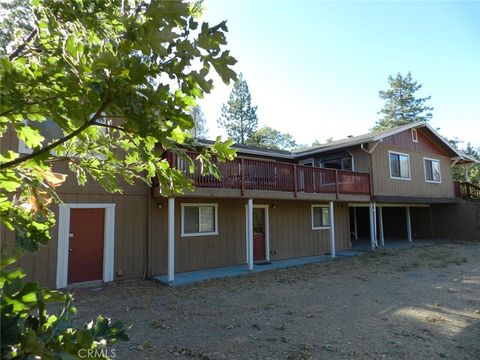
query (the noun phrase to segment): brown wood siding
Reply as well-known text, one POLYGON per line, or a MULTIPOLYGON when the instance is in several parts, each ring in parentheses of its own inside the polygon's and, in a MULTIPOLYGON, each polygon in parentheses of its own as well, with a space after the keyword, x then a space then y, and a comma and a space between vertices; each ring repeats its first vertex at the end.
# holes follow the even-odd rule
POLYGON ((362 172, 366 173, 370 173, 371 171, 370 156, 366 151, 362 150, 360 146, 358 146, 347 149, 353 156, 354 160, 354 171, 362 172))
MULTIPOLYGON (((146 264, 147 212, 147 204, 151 201, 148 197, 136 195, 87 194, 63 194, 59 195, 65 203, 115 203, 115 224, 114 267, 115 279, 141 278, 143 275, 146 264), (118 273, 124 274, 118 277, 118 273)), ((51 239, 48 245, 42 248, 35 254, 27 254, 16 264, 24 269, 30 280, 38 281, 42 285, 54 288, 56 284, 58 233, 58 224, 51 229, 51 239)), ((2 225, 0 227, 2 243, 12 244, 15 236, 2 225)), ((58 207, 54 205, 53 209, 58 223, 58 207)))
POLYGON ((421 152, 416 152, 396 146, 379 143, 372 154, 373 176, 372 174, 374 195, 416 196, 428 197, 453 198, 454 194, 453 178, 450 163, 451 165, 450 157, 421 152), (390 175, 389 160, 389 151, 394 151, 409 154, 410 158, 410 170, 411 180, 405 180, 391 179, 390 175), (441 173, 441 183, 430 183, 425 181, 424 157, 437 159, 440 161, 441 173))
MULTIPOLYGON (((179 198, 178 198, 175 202, 175 272, 181 272, 246 263, 246 199, 179 198), (218 235, 186 237, 181 237, 181 203, 218 203, 218 235)), ((311 204, 326 204, 326 203, 299 201, 292 201, 254 200, 254 205, 269 205, 269 227, 271 260, 275 260, 330 253, 329 236, 329 230, 312 230, 311 217, 311 204)), ((158 209, 157 204, 152 204, 151 233, 150 275, 166 274, 167 268, 167 221, 168 205, 165 198, 159 201, 162 208, 158 209)), ((336 250, 343 250, 351 248, 349 228, 348 208, 346 204, 336 203, 335 208, 336 250)))
MULTIPOLYGON (((150 189, 147 185, 140 183, 132 186, 121 182, 125 193, 112 195, 107 192, 97 183, 91 180, 84 186, 78 185, 75 175, 70 172, 65 162, 60 162, 54 165, 54 171, 67 174, 67 180, 58 190, 59 197, 66 203, 115 203, 115 240, 114 269, 115 279, 128 278, 137 278, 143 276, 146 263, 147 215, 147 206, 150 202, 150 189), (117 277, 117 273, 124 274, 117 277)), ((51 229, 51 239, 48 245, 42 248, 35 254, 27 254, 20 260, 19 265, 26 271, 28 278, 50 287, 55 287, 56 283, 57 250, 58 242, 58 225, 51 229)), ((9 127, 0 140, 0 148, 2 153, 8 150, 18 151, 18 139, 14 130, 9 127)), ((2 225, 0 229, 1 242, 12 244, 15 236, 2 225)), ((58 206, 52 207, 58 223, 58 206)))
POLYGON ((411 151, 418 152, 428 153, 438 155, 449 155, 442 149, 443 147, 435 143, 435 141, 425 133, 423 129, 419 128, 417 130, 417 136, 418 140, 416 143, 412 139, 412 133, 411 129, 409 129, 391 136, 387 137, 383 139, 383 143, 389 145, 411 151))

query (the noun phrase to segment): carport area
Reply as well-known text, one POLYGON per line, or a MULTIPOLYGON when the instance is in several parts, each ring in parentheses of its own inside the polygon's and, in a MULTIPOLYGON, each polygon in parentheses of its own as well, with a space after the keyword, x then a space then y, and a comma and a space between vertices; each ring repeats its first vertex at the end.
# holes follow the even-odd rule
POLYGON ((383 203, 361 203, 359 204, 349 204, 350 228, 351 239, 353 248, 364 248, 369 246, 373 250, 379 246, 395 246, 395 244, 410 243, 415 240, 433 239, 433 230, 430 204, 405 204, 383 203))

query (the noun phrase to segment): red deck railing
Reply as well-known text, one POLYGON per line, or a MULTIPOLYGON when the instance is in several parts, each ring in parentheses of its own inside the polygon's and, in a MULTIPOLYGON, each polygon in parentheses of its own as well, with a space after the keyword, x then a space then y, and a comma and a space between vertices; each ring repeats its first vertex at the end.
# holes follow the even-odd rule
POLYGON ((474 184, 468 182, 454 181, 455 196, 458 197, 465 199, 480 199, 480 187, 474 184))
POLYGON ((180 159, 176 160, 174 156, 169 155, 170 164, 183 171, 186 177, 193 180, 195 188, 241 189, 243 195, 246 190, 258 190, 292 192, 296 195, 298 192, 315 193, 353 194, 370 195, 370 179, 369 174, 356 172, 312 167, 295 164, 252 159, 237 158, 228 162, 214 162, 222 175, 221 179, 217 179, 213 176, 203 176, 195 159, 195 153, 188 153, 196 165, 194 172, 190 173, 188 167, 188 162, 180 159))

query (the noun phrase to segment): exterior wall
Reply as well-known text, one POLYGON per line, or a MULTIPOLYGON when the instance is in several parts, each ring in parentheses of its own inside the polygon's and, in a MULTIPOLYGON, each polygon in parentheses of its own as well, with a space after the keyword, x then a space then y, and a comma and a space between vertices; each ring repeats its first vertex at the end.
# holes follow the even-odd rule
POLYGON ((411 129, 401 132, 383 139, 383 143, 389 145, 396 146, 408 150, 416 152, 420 152, 438 155, 445 155, 445 145, 440 145, 438 140, 434 140, 427 134, 427 130, 431 134, 427 129, 417 128, 417 142, 412 141, 412 133, 411 129))
POLYGON ((471 241, 480 241, 480 201, 467 201, 457 204, 444 204, 432 205, 432 216, 434 237, 440 239, 462 240, 471 241))
POLYGON ((372 154, 372 164, 373 170, 372 174, 373 186, 373 195, 413 196, 443 198, 455 198, 454 189, 450 158, 444 155, 433 154, 425 152, 415 151, 409 150, 401 147, 379 143, 372 154), (405 153, 410 155, 410 166, 411 180, 407 180, 391 179, 390 174, 389 155, 389 151, 395 151, 405 153), (438 159, 440 161, 441 173, 441 183, 430 183, 425 181, 425 174, 423 157, 438 159))
MULTIPOLYGON (((67 181, 56 191, 65 203, 115 203, 115 240, 114 269, 115 279, 130 278, 139 278, 143 276, 146 265, 146 247, 148 212, 148 206, 152 200, 150 200, 150 188, 143 184, 131 185, 124 184, 124 194, 109 194, 97 183, 90 182, 85 186, 79 186, 74 175, 70 173, 65 163, 55 164, 54 171, 68 174, 67 181)), ((36 281, 43 285, 54 288, 56 284, 58 236, 58 206, 54 206, 52 210, 54 211, 57 223, 51 230, 51 239, 48 245, 42 248, 35 254, 28 253, 16 264, 24 269, 29 279, 36 281)), ((10 128, 0 142, 1 151, 13 150, 18 151, 18 139, 10 128)), ((14 234, 6 229, 3 225, 0 225, 0 237, 3 243, 12 244, 14 240, 14 234)))
MULTIPOLYGON (((114 269, 115 279, 142 278, 146 265, 147 209, 149 198, 143 195, 113 195, 105 193, 92 193, 88 194, 70 193, 61 193, 60 197, 66 203, 115 203, 115 224, 114 269)), ((30 279, 38 282, 43 285, 54 288, 56 284, 58 236, 58 205, 53 208, 57 221, 57 225, 51 229, 51 239, 48 245, 41 248, 38 253, 24 255, 17 264, 24 269, 30 279)), ((13 233, 0 226, 2 242, 4 238, 7 244, 14 241, 13 233)))
MULTIPOLYGON (((181 272, 240 264, 246 263, 246 207, 247 199, 177 198, 175 202, 175 272, 181 272), (181 237, 181 203, 218 203, 218 235, 185 237, 181 237)), ((269 227, 271 260, 276 260, 290 258, 323 254, 330 252, 329 245, 329 230, 312 230, 311 219, 311 204, 327 204, 318 202, 271 200, 254 200, 254 205, 269 205, 269 227)), ((160 199, 157 204, 152 204, 150 227, 150 275, 158 275, 167 273, 167 220, 168 207, 166 199, 160 199)), ((336 250, 343 250, 351 248, 348 212, 348 205, 336 203, 335 209, 336 250)))
POLYGON ((349 148, 348 151, 352 154, 354 161, 354 171, 362 172, 367 173, 371 173, 370 155, 369 155, 363 150, 362 150, 360 146, 356 146, 356 147, 349 148))

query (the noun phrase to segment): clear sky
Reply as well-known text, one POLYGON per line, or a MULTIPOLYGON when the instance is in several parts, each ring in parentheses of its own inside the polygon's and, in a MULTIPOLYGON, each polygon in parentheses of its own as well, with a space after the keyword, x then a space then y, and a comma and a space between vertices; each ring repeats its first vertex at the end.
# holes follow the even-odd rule
MULTIPOLYGON (((258 106, 259 126, 267 125, 292 134, 298 143, 310 144, 316 139, 322 141, 330 137, 338 139, 367 132, 374 125, 383 102, 377 92, 388 88, 388 76, 411 71, 413 79, 424 85, 417 94, 422 97, 432 95, 429 105, 434 107, 431 125, 440 129, 441 134, 480 146, 480 1, 373 2, 273 1, 230 1, 206 0, 203 20, 212 24, 227 20, 228 31, 228 48, 238 61, 235 70, 243 73, 251 91, 253 104, 258 106)), ((221 105, 227 101, 231 89, 218 80, 212 93, 200 102, 206 117, 210 137, 224 134, 217 126, 221 105)))

